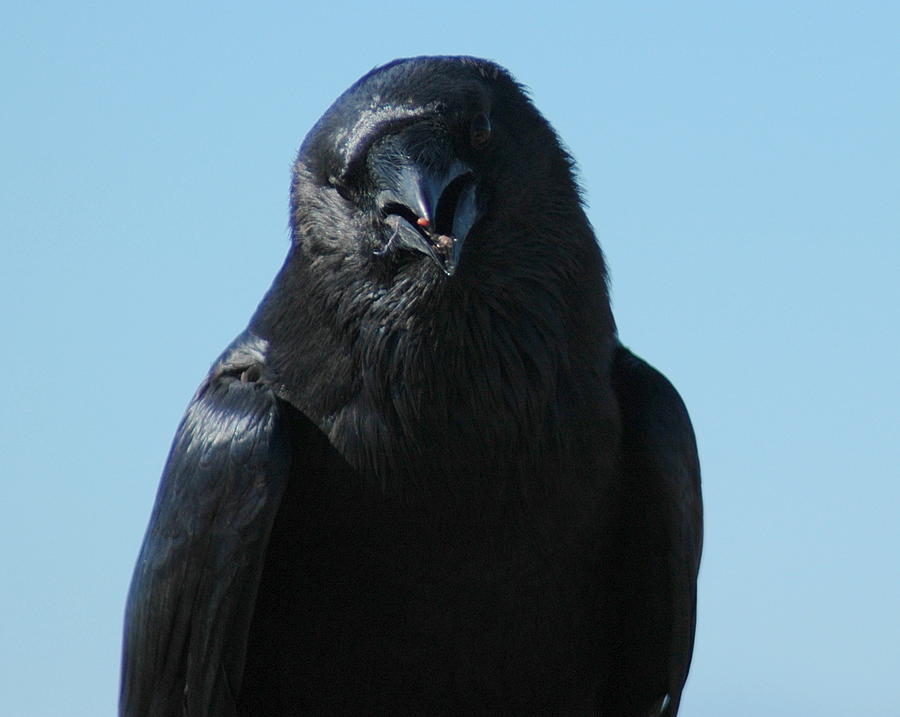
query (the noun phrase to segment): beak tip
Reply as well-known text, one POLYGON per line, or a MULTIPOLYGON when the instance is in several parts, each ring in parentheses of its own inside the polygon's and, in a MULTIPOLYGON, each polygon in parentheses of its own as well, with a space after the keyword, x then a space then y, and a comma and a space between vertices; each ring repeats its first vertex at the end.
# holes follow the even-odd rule
POLYGON ((456 273, 459 263, 459 257, 464 240, 454 237, 443 235, 439 235, 435 240, 432 246, 434 258, 446 276, 451 277, 456 273))

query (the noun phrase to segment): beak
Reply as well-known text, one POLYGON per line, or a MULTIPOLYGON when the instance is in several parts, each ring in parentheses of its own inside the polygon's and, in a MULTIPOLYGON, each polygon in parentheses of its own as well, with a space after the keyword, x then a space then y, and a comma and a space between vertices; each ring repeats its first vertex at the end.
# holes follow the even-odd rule
POLYGON ((470 167, 459 161, 453 161, 445 171, 436 171, 406 162, 399 166, 394 165, 382 175, 384 189, 378 193, 378 207, 393 232, 385 252, 392 248, 404 248, 422 253, 432 258, 447 276, 452 276, 457 269, 463 244, 477 217, 475 176, 470 167))

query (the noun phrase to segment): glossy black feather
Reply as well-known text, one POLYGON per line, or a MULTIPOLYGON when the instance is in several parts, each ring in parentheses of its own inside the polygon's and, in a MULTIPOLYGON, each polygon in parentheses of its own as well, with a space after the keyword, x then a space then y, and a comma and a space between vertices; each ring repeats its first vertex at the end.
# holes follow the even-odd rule
POLYGON ((226 352, 193 398, 176 436, 163 476, 155 506, 136 569, 127 606, 121 710, 126 715, 234 714, 234 696, 241 688, 246 639, 268 536, 291 466, 286 440, 277 423, 288 408, 280 404, 269 385, 246 377, 260 368, 264 343, 245 334, 226 352))
POLYGON ((123 676, 122 715, 466 714, 539 713, 646 717, 676 714, 692 651, 701 531, 699 468, 691 424, 680 398, 665 378, 620 345, 609 305, 604 260, 581 205, 571 158, 518 84, 501 67, 474 58, 413 58, 375 69, 341 96, 306 137, 294 168, 291 203, 292 243, 287 259, 242 337, 220 359, 194 399, 175 440, 129 598, 123 676))
POLYGON ((667 708, 661 715, 676 715, 691 659, 696 615, 696 582, 702 547, 702 512, 699 462, 693 430, 685 406, 671 383, 661 374, 625 348, 618 349, 612 368, 614 384, 623 418, 619 496, 622 502, 621 543, 623 551, 617 576, 623 627, 617 672, 623 688, 618 698, 621 714, 628 714, 627 706, 640 699, 640 695, 654 692, 668 694, 667 708))

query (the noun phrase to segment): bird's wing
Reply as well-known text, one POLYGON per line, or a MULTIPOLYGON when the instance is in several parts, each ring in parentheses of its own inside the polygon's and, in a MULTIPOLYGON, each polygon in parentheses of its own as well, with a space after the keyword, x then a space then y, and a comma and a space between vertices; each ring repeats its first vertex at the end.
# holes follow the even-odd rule
POLYGON ((615 359, 613 377, 623 423, 622 463, 625 486, 624 507, 627 525, 626 558, 633 566, 625 571, 629 578, 623 592, 634 608, 639 604, 644 613, 655 617, 636 627, 633 636, 640 645, 634 647, 633 675, 651 667, 667 673, 648 715, 675 716, 691 659, 696 619, 696 582, 702 546, 702 510, 699 461, 693 429, 685 406, 672 384, 658 371, 623 347, 619 347, 615 359))
POLYGON ((243 672, 246 642, 269 535, 290 469, 290 452, 284 432, 284 412, 292 409, 280 401, 265 380, 265 342, 245 332, 225 352, 196 393, 177 432, 164 472, 148 529, 136 567, 127 603, 120 706, 122 716, 233 715, 243 672))

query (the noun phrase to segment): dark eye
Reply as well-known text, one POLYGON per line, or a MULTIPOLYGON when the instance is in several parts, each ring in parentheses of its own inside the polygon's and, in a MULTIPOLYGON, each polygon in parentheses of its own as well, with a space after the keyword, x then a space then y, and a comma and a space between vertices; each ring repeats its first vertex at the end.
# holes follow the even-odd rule
POLYGON ((327 177, 326 182, 328 186, 336 190, 339 195, 344 199, 350 201, 354 199, 352 191, 347 185, 347 184, 337 177, 332 175, 327 177))
POLYGON ((492 130, 490 121, 488 117, 483 111, 474 116, 470 124, 470 142, 473 148, 478 149, 484 148, 488 143, 490 139, 492 130))

